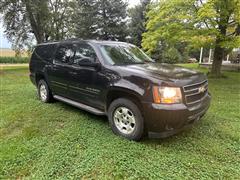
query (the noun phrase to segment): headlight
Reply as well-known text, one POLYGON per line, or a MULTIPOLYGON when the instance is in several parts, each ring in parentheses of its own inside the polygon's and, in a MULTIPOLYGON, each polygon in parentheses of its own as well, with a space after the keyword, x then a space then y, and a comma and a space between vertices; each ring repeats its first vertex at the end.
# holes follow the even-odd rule
POLYGON ((172 87, 162 87, 154 86, 153 89, 153 95, 154 103, 172 104, 182 103, 182 96, 180 88, 172 87))

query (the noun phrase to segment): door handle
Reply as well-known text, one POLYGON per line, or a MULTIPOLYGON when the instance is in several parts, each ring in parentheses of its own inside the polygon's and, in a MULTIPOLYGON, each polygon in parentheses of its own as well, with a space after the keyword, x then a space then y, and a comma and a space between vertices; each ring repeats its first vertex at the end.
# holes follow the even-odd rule
POLYGON ((72 75, 77 75, 77 72, 68 72, 72 75))

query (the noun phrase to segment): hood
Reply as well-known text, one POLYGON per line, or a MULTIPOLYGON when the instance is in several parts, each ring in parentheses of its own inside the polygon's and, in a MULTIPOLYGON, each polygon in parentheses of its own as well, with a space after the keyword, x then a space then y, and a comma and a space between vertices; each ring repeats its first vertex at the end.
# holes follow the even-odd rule
POLYGON ((144 72, 149 75, 155 77, 159 77, 170 79, 181 79, 197 75, 202 73, 185 68, 178 66, 169 64, 153 63, 148 63, 146 64, 141 64, 131 65, 127 66, 127 69, 134 71, 139 71, 144 72))

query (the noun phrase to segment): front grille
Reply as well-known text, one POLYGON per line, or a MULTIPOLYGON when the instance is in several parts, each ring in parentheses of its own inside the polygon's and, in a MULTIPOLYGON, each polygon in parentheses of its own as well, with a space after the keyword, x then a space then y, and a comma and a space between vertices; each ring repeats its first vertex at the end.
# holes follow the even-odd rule
POLYGON ((195 84, 193 84, 184 86, 183 89, 185 97, 186 103, 188 105, 194 105, 194 104, 199 102, 207 96, 208 92, 208 81, 206 80, 195 84))

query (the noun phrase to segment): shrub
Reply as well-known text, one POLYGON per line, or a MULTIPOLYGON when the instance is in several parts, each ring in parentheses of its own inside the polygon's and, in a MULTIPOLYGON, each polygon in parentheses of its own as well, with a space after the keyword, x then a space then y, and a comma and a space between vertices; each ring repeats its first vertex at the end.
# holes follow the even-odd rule
POLYGON ((28 57, 0 57, 0 63, 11 63, 9 64, 18 63, 29 63, 30 58, 28 57))
POLYGON ((171 48, 167 49, 165 52, 164 50, 163 57, 163 62, 167 63, 171 63, 172 64, 181 62, 182 58, 181 54, 179 52, 176 48, 171 48))
POLYGON ((179 63, 186 63, 189 58, 189 52, 185 45, 183 44, 179 44, 171 45, 164 43, 166 42, 160 42, 162 43, 158 45, 157 49, 153 52, 152 51, 151 57, 157 61, 163 63, 168 63, 172 64, 179 63))

